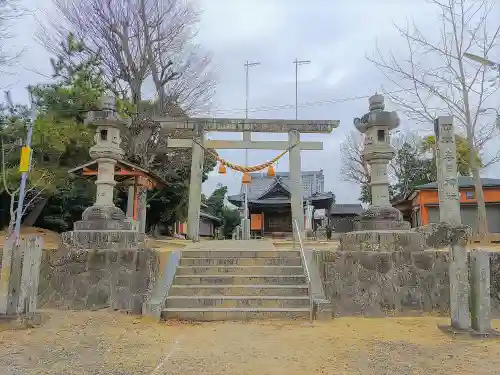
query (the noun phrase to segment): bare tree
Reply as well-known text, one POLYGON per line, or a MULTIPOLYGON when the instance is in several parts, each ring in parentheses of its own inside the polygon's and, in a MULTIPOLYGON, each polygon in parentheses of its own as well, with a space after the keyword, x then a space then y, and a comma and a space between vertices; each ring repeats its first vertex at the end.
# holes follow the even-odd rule
POLYGON ((58 21, 41 27, 39 39, 49 50, 59 56, 64 55, 62 40, 66 40, 69 34, 85 45, 82 58, 99 58, 107 86, 123 98, 130 99, 136 107, 131 115, 132 119, 128 133, 123 133, 123 146, 131 160, 149 169, 157 158, 158 141, 163 135, 159 126, 150 119, 155 113, 166 114, 175 117, 190 115, 202 111, 208 106, 213 95, 216 82, 210 64, 211 60, 209 54, 204 54, 200 46, 194 43, 198 14, 189 1, 179 0, 53 0, 57 13, 50 18, 58 21), (143 93, 152 90, 156 93, 151 103, 144 100, 143 93))
MULTIPOLYGON (((60 41, 72 35, 85 45, 84 58, 99 56, 107 86, 123 98, 130 99, 135 106, 128 131, 123 133, 123 146, 130 160, 148 169, 167 165, 163 170, 176 171, 176 166, 185 159, 182 155, 184 151, 165 150, 161 141, 167 136, 159 124, 152 121, 152 116, 156 113, 169 115, 173 117, 183 117, 202 111, 209 106, 216 84, 211 67, 211 59, 195 42, 198 13, 191 3, 183 0, 53 0, 57 13, 50 18, 57 20, 41 28, 40 41, 57 56, 62 54, 60 41), (156 95, 150 102, 144 100, 143 94, 152 89, 156 95)), ((146 194, 143 190, 140 194, 141 222, 145 221, 146 194)))
POLYGON ((19 1, 15 0, 0 0, 0 69, 4 69, 11 65, 19 56, 21 52, 16 52, 6 45, 6 42, 14 37, 9 30, 12 26, 12 22, 22 16, 25 12, 19 5, 19 1))
POLYGON ((370 182, 370 173, 369 166, 365 161, 362 154, 364 146, 364 135, 358 132, 352 131, 347 135, 345 140, 341 144, 340 148, 342 168, 341 169, 341 176, 346 181, 362 185, 370 182))
POLYGON ((424 139, 418 135, 410 131, 403 132, 397 131, 395 135, 391 138, 391 144, 395 151, 395 155, 391 160, 388 166, 388 175, 391 182, 391 192, 394 199, 406 199, 416 186, 435 181, 436 171, 435 163, 431 153, 424 146, 424 139))
POLYGON ((471 170, 474 179, 478 208, 478 232, 483 234, 488 232, 484 195, 480 177, 480 166, 475 155, 479 154, 484 166, 488 166, 500 160, 500 152, 495 149, 496 154, 488 158, 486 145, 492 140, 498 130, 493 122, 483 114, 486 108, 499 106, 495 102, 498 86, 490 84, 490 78, 487 70, 482 66, 466 59, 463 53, 470 52, 484 56, 498 52, 500 37, 500 24, 495 3, 487 0, 429 0, 437 10, 440 22, 440 29, 438 33, 433 30, 432 35, 428 36, 414 24, 408 24, 404 27, 395 26, 407 46, 406 56, 398 56, 392 52, 385 54, 378 49, 374 58, 369 58, 392 83, 403 90, 404 94, 385 93, 411 119, 431 125, 438 113, 454 115, 458 128, 467 139, 469 150, 471 170))
POLYGON ((369 187, 370 179, 370 168, 364 159, 363 155, 364 143, 364 135, 356 131, 352 131, 346 135, 346 139, 341 144, 340 149, 341 161, 342 165, 341 170, 341 176, 343 180, 354 183, 361 187, 361 193, 360 200, 365 203, 369 203, 371 200, 371 192, 369 187))
MULTIPOLYGON (((393 188, 392 193, 403 196, 410 192, 414 185, 421 180, 425 180, 425 176, 434 172, 429 166, 431 160, 426 149, 422 145, 422 140, 419 136, 409 132, 397 132, 391 139, 391 144, 396 152, 396 156, 392 159, 388 165, 388 178, 393 188)), ((342 163, 341 174, 344 180, 355 183, 362 186, 362 189, 368 189, 370 181, 370 167, 365 161, 363 156, 364 140, 364 135, 354 131, 347 135, 345 140, 341 145, 341 161, 342 163)), ((362 201, 368 200, 370 192, 362 190, 362 201)))
MULTIPOLYGON (((16 182, 15 187, 9 186, 9 180, 8 171, 13 169, 7 163, 7 154, 14 151, 19 151, 17 147, 15 147, 11 144, 6 144, 2 135, 0 135, 0 173, 1 185, 0 189, 6 192, 10 196, 9 213, 9 222, 7 230, 7 238, 11 235, 13 231, 16 218, 19 213, 20 206, 19 203, 19 196, 20 186, 16 182)), ((50 183, 49 174, 45 171, 39 171, 37 178, 30 182, 26 190, 25 201, 22 208, 21 217, 22 217, 37 204, 39 200, 43 198, 44 186, 50 183)))
POLYGON ((194 41, 196 34, 195 27, 198 21, 198 13, 188 1, 176 0, 53 0, 58 16, 52 18, 58 21, 42 26, 39 39, 48 49, 56 54, 60 54, 60 41, 67 38, 68 33, 72 33, 79 40, 83 41, 89 54, 93 56, 99 55, 103 65, 103 73, 109 85, 125 96, 130 97, 135 105, 141 101, 144 92, 151 80, 162 112, 173 102, 181 106, 186 113, 191 114, 204 109, 209 103, 214 93, 215 81, 210 66, 211 59, 194 41))

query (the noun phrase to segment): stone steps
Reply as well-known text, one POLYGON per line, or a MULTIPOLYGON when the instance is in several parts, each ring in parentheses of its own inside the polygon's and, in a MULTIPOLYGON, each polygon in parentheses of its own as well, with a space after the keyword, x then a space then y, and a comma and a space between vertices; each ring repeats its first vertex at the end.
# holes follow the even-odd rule
POLYGON ((251 266, 241 266, 236 266, 178 266, 176 275, 230 275, 295 275, 303 275, 303 266, 277 266, 273 265, 259 266, 249 265, 251 266))
POLYGON ((169 296, 216 296, 218 295, 233 296, 307 296, 308 291, 308 287, 306 284, 300 285, 235 285, 175 285, 175 283, 170 290, 169 296))
POLYGON ((236 320, 265 319, 280 319, 284 318, 293 319, 301 319, 308 318, 310 314, 309 308, 183 308, 165 308, 162 312, 162 319, 169 319, 190 320, 203 321, 236 320))
POLYGON ((183 250, 182 255, 187 258, 259 258, 300 258, 300 251, 288 250, 236 250, 183 250))
POLYGON ((247 249, 243 246, 239 249, 201 249, 197 248, 183 250, 162 313, 164 319, 177 319, 207 321, 216 320, 235 320, 281 318, 307 318, 310 314, 310 304, 307 282, 299 250, 274 250, 272 246, 261 250, 247 249))
POLYGON ((209 296, 169 296, 166 301, 168 308, 178 309, 187 308, 274 308, 307 308, 310 304, 308 296, 244 296, 211 295, 209 296))
POLYGON ((307 283, 305 275, 224 275, 204 275, 200 276, 196 275, 175 275, 174 284, 179 285, 203 285, 232 284, 239 285, 252 284, 250 285, 261 284, 288 285, 305 284, 307 283))
POLYGON ((249 258, 241 257, 215 258, 191 258, 183 257, 180 262, 181 266, 231 266, 231 265, 238 266, 266 266, 270 265, 283 266, 301 266, 302 262, 300 257, 277 257, 257 258, 253 257, 249 258))

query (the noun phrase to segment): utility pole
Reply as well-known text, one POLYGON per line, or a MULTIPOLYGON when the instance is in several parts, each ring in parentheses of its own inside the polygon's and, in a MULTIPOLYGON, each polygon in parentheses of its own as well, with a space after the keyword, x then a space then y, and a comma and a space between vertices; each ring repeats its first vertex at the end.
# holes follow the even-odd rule
POLYGON ((298 66, 300 65, 304 65, 309 64, 312 62, 309 60, 299 60, 296 58, 293 63, 295 64, 295 118, 297 121, 298 117, 298 66))
MULTIPOLYGON (((32 157, 31 146, 33 127, 36 117, 36 105, 30 93, 31 107, 27 127, 27 133, 25 145, 22 150, 19 170, 22 172, 20 186, 16 218, 14 230, 14 239, 18 245, 20 238, 21 221, 23 212, 23 205, 26 192, 26 186, 28 178, 28 174, 31 168, 31 161, 32 157)), ((11 104, 12 103, 9 92, 6 92, 7 101, 11 104)))
MULTIPOLYGON (((245 119, 248 119, 248 113, 249 91, 249 68, 252 67, 257 66, 261 64, 260 62, 250 62, 248 61, 244 64, 246 76, 245 86, 246 90, 245 101, 245 119)), ((247 220, 249 215, 248 208, 248 184, 244 184, 244 216, 247 220)), ((243 132, 243 141, 251 141, 251 132, 243 132)), ((248 149, 245 149, 245 166, 248 166, 248 149)))

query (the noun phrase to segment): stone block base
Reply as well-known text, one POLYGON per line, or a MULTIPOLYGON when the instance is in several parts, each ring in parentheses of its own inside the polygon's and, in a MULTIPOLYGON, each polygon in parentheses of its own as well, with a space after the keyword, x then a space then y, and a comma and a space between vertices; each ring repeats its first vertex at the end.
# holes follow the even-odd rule
POLYGON ((362 220, 354 223, 354 231, 380 230, 410 230, 411 226, 409 222, 401 221, 379 220, 362 220))
POLYGON ((141 314, 143 304, 149 297, 156 283, 159 273, 159 261, 157 253, 149 249, 124 250, 126 249, 88 250, 60 249, 57 254, 45 252, 42 260, 39 290, 39 299, 41 307, 66 308, 80 310, 96 310, 109 307, 116 310, 125 310, 135 314, 141 314))
POLYGON ((130 230, 76 230, 62 233, 61 237, 63 246, 67 248, 76 249, 136 249, 144 242, 144 234, 130 230))
POLYGON ((100 230, 132 230, 133 226, 132 222, 129 220, 102 220, 81 220, 74 223, 74 230, 95 230, 93 231, 100 230))
POLYGON ((453 243, 466 245, 471 234, 471 228, 465 225, 457 226, 452 226, 446 223, 433 223, 412 229, 413 232, 419 233, 423 236, 426 242, 426 246, 429 248, 443 248, 447 247, 453 243))
POLYGON ((433 250, 427 250, 415 252, 367 252, 331 251, 317 250, 313 253, 324 287, 326 297, 331 303, 334 316, 360 316, 414 315, 426 312, 437 312, 441 314, 449 314, 449 285, 448 268, 449 256, 448 252, 433 250))
POLYGON ((368 230, 366 231, 361 231, 345 233, 340 236, 340 251, 374 251, 383 252, 406 251, 421 251, 425 249, 425 238, 419 233, 408 231, 388 231, 390 230, 384 231, 368 230))

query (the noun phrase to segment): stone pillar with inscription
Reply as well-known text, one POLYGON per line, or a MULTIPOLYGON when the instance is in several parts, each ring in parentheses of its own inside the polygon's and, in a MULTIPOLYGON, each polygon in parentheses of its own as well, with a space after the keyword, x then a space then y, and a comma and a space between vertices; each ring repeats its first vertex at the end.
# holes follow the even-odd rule
POLYGON ((453 120, 453 116, 441 116, 435 120, 436 152, 436 165, 438 172, 438 188, 440 221, 440 225, 444 224, 449 227, 450 249, 449 277, 450 281, 450 298, 451 328, 457 330, 468 330, 470 326, 469 297, 469 280, 468 259, 466 245, 466 238, 462 238, 463 229, 461 223, 457 163, 455 136, 453 120))
POLYGON ((490 275, 490 253, 479 249, 475 249, 470 252, 470 261, 471 299, 470 303, 471 319, 471 326, 472 330, 482 335, 493 335, 498 336, 499 332, 491 328, 491 303, 490 290, 491 286, 490 275))
POLYGON ((369 98, 369 112, 360 118, 354 119, 354 124, 357 130, 364 134, 364 142, 363 157, 370 167, 370 184, 372 200, 371 204, 360 216, 360 220, 354 223, 354 231, 340 235, 340 251, 381 251, 385 252, 398 251, 419 251, 424 249, 425 240, 422 234, 410 231, 410 223, 404 221, 402 213, 391 205, 389 195, 389 183, 387 175, 387 167, 395 153, 390 141, 390 131, 395 129, 401 124, 396 112, 385 111, 384 96, 376 94, 369 98))
POLYGON ((438 177, 438 188, 439 204, 440 222, 444 222, 453 225, 461 225, 460 204, 459 200, 458 175, 455 138, 453 120, 453 116, 442 116, 435 120, 436 152, 436 167, 439 172, 438 177))

